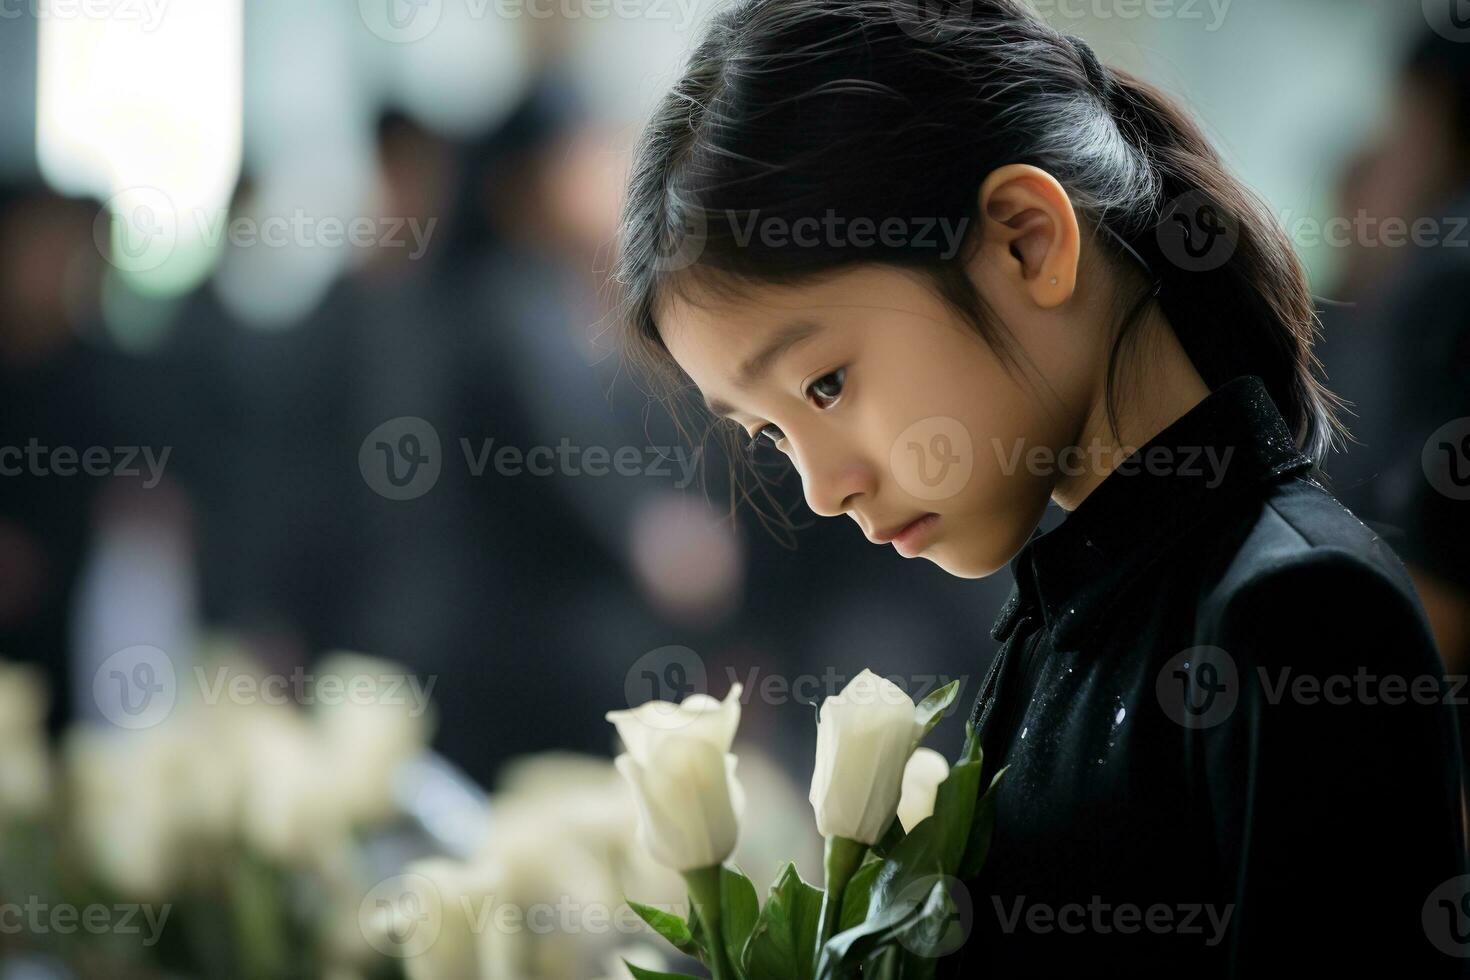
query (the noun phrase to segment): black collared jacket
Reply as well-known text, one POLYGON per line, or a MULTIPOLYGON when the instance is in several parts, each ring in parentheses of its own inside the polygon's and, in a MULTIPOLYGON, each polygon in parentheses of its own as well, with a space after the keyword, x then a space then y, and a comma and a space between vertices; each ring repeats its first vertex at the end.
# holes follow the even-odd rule
POLYGON ((1447 677, 1416 594, 1397 556, 1318 483, 1259 378, 1246 375, 1218 388, 1114 471, 1057 528, 1034 535, 1010 563, 1017 583, 992 632, 1003 643, 973 707, 985 754, 985 781, 1003 765, 992 848, 984 870, 958 890, 968 905, 965 944, 939 961, 939 977, 1251 977, 1307 965, 1319 976, 1459 977, 1470 953, 1470 903, 1461 801, 1461 760, 1452 698, 1470 695, 1447 677))

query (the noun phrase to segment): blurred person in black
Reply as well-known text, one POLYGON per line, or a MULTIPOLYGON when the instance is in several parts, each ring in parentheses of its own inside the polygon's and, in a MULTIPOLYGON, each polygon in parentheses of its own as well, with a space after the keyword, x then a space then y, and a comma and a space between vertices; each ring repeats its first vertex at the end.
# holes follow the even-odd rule
POLYGON ((115 446, 140 444, 140 432, 130 421, 139 392, 125 384, 129 359, 100 336, 95 317, 102 258, 92 238, 97 203, 65 198, 30 182, 0 186, 0 359, 0 657, 42 665, 52 690, 51 731, 56 731, 70 719, 69 699, 72 601, 89 540, 94 505, 113 477, 88 474, 78 463, 90 447, 104 447, 111 457, 115 446), (71 462, 54 454, 71 453, 71 462))
MULTIPOLYGON (((1426 609, 1448 669, 1459 676, 1470 672, 1470 399, 1470 43, 1427 29, 1408 50, 1373 139, 1355 155, 1340 184, 1341 212, 1364 229, 1344 252, 1342 271, 1332 295, 1347 302, 1329 304, 1324 311, 1323 362, 1336 390, 1353 405, 1352 443, 1328 464, 1343 500, 1402 554, 1426 609), (1391 221, 1413 233, 1390 238, 1391 221)), ((1461 734, 1470 753, 1470 708, 1461 703, 1461 734)))

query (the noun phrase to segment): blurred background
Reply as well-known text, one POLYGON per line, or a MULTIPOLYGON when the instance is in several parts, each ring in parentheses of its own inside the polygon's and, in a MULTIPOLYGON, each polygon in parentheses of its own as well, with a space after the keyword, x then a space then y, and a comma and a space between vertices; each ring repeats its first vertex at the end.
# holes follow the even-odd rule
MULTIPOLYGON (((502 894, 679 897, 681 890, 636 856, 605 710, 745 685, 741 770, 770 819, 736 856, 760 883, 788 856, 816 880, 821 849, 805 798, 815 731, 811 706, 868 665, 922 694, 956 678, 967 709, 995 652, 988 630, 1011 586, 1006 574, 969 582, 868 544, 847 521, 815 521, 791 472, 777 490, 801 528, 787 541, 729 502, 718 442, 688 445, 617 360, 605 284, 629 147, 717 0, 0 0, 0 660, 0 899, 43 907, 42 928, 0 929, 1 976, 301 976, 456 975, 424 958, 399 963, 376 946, 370 892, 412 862, 445 893, 483 894, 490 865, 502 894), (115 921, 125 903, 178 910, 148 944, 115 921), (64 930, 52 913, 62 904, 108 909, 108 928, 64 930), (329 677, 404 697, 331 698, 318 687, 329 677), (550 857, 551 840, 578 840, 578 858, 550 857)), ((1464 673, 1470 641, 1470 13, 1463 4, 1340 0, 1053 0, 1036 5, 1051 22, 1189 101, 1235 168, 1282 219, 1321 297, 1328 384, 1352 403, 1355 443, 1327 467, 1343 500, 1411 564, 1451 673, 1464 673)), ((588 928, 521 933, 495 950, 497 977, 627 976, 609 954, 647 937, 588 928)), ((929 741, 949 754, 960 745, 962 721, 950 716, 929 741)))

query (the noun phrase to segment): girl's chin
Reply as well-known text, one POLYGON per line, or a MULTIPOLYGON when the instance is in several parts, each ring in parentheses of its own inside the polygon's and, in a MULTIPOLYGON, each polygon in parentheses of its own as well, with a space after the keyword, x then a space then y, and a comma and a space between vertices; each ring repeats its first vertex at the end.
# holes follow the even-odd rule
POLYGON ((984 578, 1004 569, 1030 537, 1037 523, 1014 522, 1003 524, 995 520, 985 521, 982 533, 977 533, 973 524, 967 529, 958 517, 946 517, 946 532, 916 556, 929 559, 950 575, 966 579, 984 578))

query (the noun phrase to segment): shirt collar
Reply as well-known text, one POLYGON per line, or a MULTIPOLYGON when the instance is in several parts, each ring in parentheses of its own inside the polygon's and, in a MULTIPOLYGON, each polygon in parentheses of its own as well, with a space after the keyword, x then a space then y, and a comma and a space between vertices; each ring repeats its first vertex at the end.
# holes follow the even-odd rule
POLYGON ((1016 583, 992 629, 994 639, 1005 641, 1025 614, 1038 612, 1059 646, 1071 643, 1105 621, 1105 610, 1119 592, 1150 565, 1168 545, 1226 501, 1265 480, 1312 468, 1312 461, 1301 452, 1259 376, 1244 375, 1222 385, 1126 459, 1114 470, 1053 530, 1035 533, 1009 563, 1016 583))

